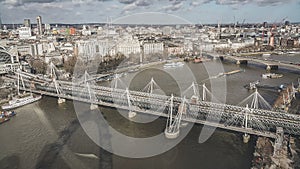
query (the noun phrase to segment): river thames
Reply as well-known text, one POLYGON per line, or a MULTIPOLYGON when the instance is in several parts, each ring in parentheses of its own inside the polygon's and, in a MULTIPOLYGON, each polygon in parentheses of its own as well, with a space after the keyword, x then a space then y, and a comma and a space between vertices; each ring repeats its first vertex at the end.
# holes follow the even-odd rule
MULTIPOLYGON (((136 159, 123 157, 112 154, 102 149, 94 143, 84 131, 77 119, 74 107, 73 101, 69 101, 58 106, 56 98, 48 97, 44 96, 42 100, 33 104, 22 107, 15 110, 18 114, 8 122, 0 126, 1 139, 0 140, 0 168, 9 168, 32 169, 37 168, 50 169, 87 168, 120 169, 124 168, 137 169, 155 169, 168 168, 172 169, 191 168, 220 169, 246 169, 251 167, 256 137, 252 136, 248 144, 244 144, 242 140, 242 133, 231 132, 225 130, 217 129, 211 137, 205 142, 200 144, 198 139, 203 125, 194 125, 192 129, 186 137, 175 147, 164 153, 153 157, 136 159)), ((285 75, 278 79, 262 79, 260 75, 266 72, 265 67, 253 64, 243 65, 236 65, 229 62, 221 63, 226 73, 227 72, 239 69, 243 71, 226 77, 226 85, 221 87, 226 88, 226 103, 236 105, 254 92, 243 87, 253 81, 260 80, 262 84, 277 86, 284 84, 296 83, 300 76, 298 72, 279 69, 276 73, 285 75)), ((163 132, 166 124, 166 119, 161 117, 147 124, 135 123, 126 119, 118 113, 116 109, 100 107, 100 111, 113 128, 127 135, 138 137, 145 137, 155 135, 163 132)), ((142 89, 150 80, 152 76, 167 96, 173 93, 178 95, 178 85, 182 85, 188 87, 193 81, 176 81, 164 71, 163 65, 158 65, 136 73, 129 73, 123 77, 124 80, 132 78, 129 89, 137 90, 142 89)), ((192 72, 198 84, 205 82, 210 86, 209 84, 214 82, 214 79, 209 80, 204 64, 186 63, 192 72)), ((279 93, 276 90, 259 89, 260 94, 272 105, 279 93)), ((178 77, 185 76, 184 72, 179 68, 168 70, 172 72, 178 77)), ((212 66, 215 64, 207 62, 205 66, 212 66)), ((102 85, 111 86, 110 82, 106 82, 102 85)), ((83 103, 82 106, 90 106, 83 103)), ((296 105, 293 109, 299 109, 296 105)))

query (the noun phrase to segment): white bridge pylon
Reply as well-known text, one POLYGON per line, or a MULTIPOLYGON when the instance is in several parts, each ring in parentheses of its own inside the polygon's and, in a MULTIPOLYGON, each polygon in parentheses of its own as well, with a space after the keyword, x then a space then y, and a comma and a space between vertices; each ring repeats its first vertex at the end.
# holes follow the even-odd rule
MULTIPOLYGON (((151 96, 156 95, 162 95, 166 94, 164 92, 154 79, 153 77, 152 77, 148 84, 141 90, 140 91, 144 93, 146 93, 144 97, 145 97, 145 100, 149 100, 150 103, 151 101, 151 96)), ((148 108, 153 111, 162 112, 165 110, 166 106, 165 104, 158 105, 152 104, 148 104, 147 108, 148 108)), ((164 100, 167 101, 167 99, 164 100)))
MULTIPOLYGON (((56 73, 57 69, 53 63, 51 61, 50 66, 50 76, 55 87, 57 95, 62 95, 63 93, 61 87, 60 89, 60 85, 57 81, 57 75, 56 73)), ((65 102, 66 100, 63 98, 58 97, 58 104, 61 104, 65 102)))
POLYGON ((50 62, 49 69, 50 67, 50 78, 53 79, 55 78, 56 80, 58 78, 56 73, 58 70, 54 64, 52 63, 54 62, 50 62))
MULTIPOLYGON (((126 104, 127 104, 129 108, 128 117, 130 119, 134 118, 137 114, 137 113, 133 111, 132 99, 129 88, 128 87, 120 78, 120 77, 117 73, 116 76, 114 80, 113 81, 113 89, 116 90, 125 88, 125 92, 120 96, 123 97, 125 96, 126 100, 126 104)), ((114 95, 116 96, 112 96, 116 98, 121 97, 118 95, 114 95)))
POLYGON ((154 78, 152 77, 150 81, 142 90, 142 92, 147 92, 145 93, 153 94, 154 90, 161 90, 162 92, 162 90, 159 85, 155 82, 154 78))
POLYGON ((27 93, 26 92, 25 89, 26 91, 26 86, 24 82, 24 77, 27 82, 29 78, 30 84, 30 93, 32 94, 31 90, 34 85, 35 88, 35 85, 33 81, 33 79, 36 81, 38 81, 38 84, 41 84, 42 81, 43 85, 45 83, 41 80, 38 80, 36 75, 31 74, 23 71, 19 69, 18 68, 16 72, 15 70, 15 74, 17 75, 17 94, 20 95, 20 90, 24 89, 23 94, 27 93), (21 81, 21 85, 20 83, 21 81))
MULTIPOLYGON (((253 115, 253 111, 259 108, 255 108, 257 107, 257 104, 252 104, 252 107, 249 107, 248 104, 247 104, 244 110, 245 115, 244 113, 243 125, 242 123, 244 129, 248 130, 252 130, 252 126, 256 126, 257 131, 258 130, 265 131, 267 127, 261 122, 261 119, 259 119, 254 116, 253 115)), ((250 138, 250 136, 246 131, 243 136, 243 141, 244 143, 248 143, 250 138)), ((253 103, 255 103, 257 99, 255 99, 254 98, 253 103)), ((257 96, 257 93, 256 94, 257 96)))
POLYGON ((211 101, 209 102, 223 103, 216 98, 218 97, 215 97, 211 91, 207 88, 205 83, 203 84, 202 85, 202 101, 208 101, 206 102, 211 101))
POLYGON ((254 93, 249 96, 239 103, 238 106, 245 107, 246 105, 250 105, 250 108, 253 109, 260 109, 271 110, 272 108, 270 104, 260 95, 257 89, 256 89, 254 93))
POLYGON ((209 98, 211 101, 215 100, 213 101, 219 102, 218 100, 206 86, 206 84, 204 83, 201 85, 196 84, 198 83, 192 82, 192 85, 187 88, 181 95, 188 98, 191 98, 192 102, 194 102, 194 103, 198 101, 200 97, 201 97, 202 101, 209 101, 209 98), (200 95, 199 91, 199 87, 202 88, 202 97, 200 95))
POLYGON ((244 143, 248 143, 250 136, 248 132, 247 134, 247 130, 252 130, 254 129, 263 132, 267 130, 268 130, 268 126, 263 123, 263 119, 255 115, 253 115, 255 111, 260 109, 271 110, 271 107, 267 101, 258 93, 257 88, 254 93, 253 93, 237 105, 246 108, 242 109, 243 116, 241 116, 237 113, 232 114, 232 116, 225 121, 224 124, 226 126, 240 126, 246 130, 243 136, 243 139, 244 143))
POLYGON ((174 97, 172 93, 169 103, 170 101, 168 112, 168 117, 166 125, 165 134, 166 138, 170 139, 174 139, 178 137, 180 133, 180 128, 182 120, 182 117, 185 113, 186 115, 187 107, 187 101, 185 97, 183 98, 181 103, 178 108, 177 114, 175 116, 174 113, 174 101, 173 103, 174 97))
POLYGON ((199 93, 198 85, 197 85, 194 81, 190 87, 188 87, 184 92, 183 91, 181 95, 189 98, 195 103, 198 102, 200 94, 199 93))
MULTIPOLYGON (((251 111, 250 110, 248 106, 248 104, 247 104, 245 109, 244 110, 245 114, 243 122, 243 126, 246 130, 249 129, 248 122, 249 124, 248 120, 249 121, 251 111)), ((243 137, 243 141, 244 143, 248 143, 250 138, 250 135, 248 133, 244 133, 243 137)))
MULTIPOLYGON (((21 75, 21 71, 19 68, 17 71, 17 91, 19 96, 20 94, 20 80, 22 84, 22 86, 25 90, 25 86, 23 78, 21 75)), ((25 94, 25 91, 24 92, 25 94)))
POLYGON ((125 89, 129 87, 125 84, 125 82, 120 79, 120 75, 118 73, 117 75, 116 73, 115 78, 112 82, 113 82, 113 88, 115 89, 119 89, 117 88, 121 89, 125 89))
POLYGON ((136 112, 132 111, 132 109, 131 96, 128 88, 127 87, 125 91, 126 95, 127 101, 129 107, 128 118, 131 119, 135 117, 136 116, 136 112))
POLYGON ((85 87, 83 88, 87 88, 89 96, 89 99, 91 103, 90 108, 90 110, 93 110, 98 109, 98 105, 93 103, 97 101, 94 91, 93 93, 91 89, 91 84, 89 83, 93 83, 89 80, 91 79, 89 74, 88 73, 86 69, 83 77, 84 79, 84 83, 85 87))
MULTIPOLYGON (((256 129, 264 131, 267 127, 262 123, 261 119, 259 119, 254 116, 252 116, 254 110, 256 109, 260 109, 271 110, 272 108, 268 102, 260 95, 257 89, 256 89, 254 93, 249 96, 237 105, 241 106, 246 105, 246 107, 244 110, 245 115, 243 120, 243 124, 242 124, 245 129, 252 129, 251 127, 252 125, 256 126, 256 129), (250 103, 250 107, 248 106, 250 103), (250 124, 253 123, 255 124, 250 124)), ((245 132, 243 136, 243 139, 244 143, 248 143, 250 136, 249 134, 245 132)))

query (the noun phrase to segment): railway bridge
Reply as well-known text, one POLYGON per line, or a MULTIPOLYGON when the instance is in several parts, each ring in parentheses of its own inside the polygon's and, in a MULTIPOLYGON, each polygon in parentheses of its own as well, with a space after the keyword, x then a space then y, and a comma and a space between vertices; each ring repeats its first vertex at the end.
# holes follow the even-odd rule
POLYGON ((282 127, 285 134, 300 135, 300 115, 290 114, 282 112, 273 111, 270 106, 260 107, 260 105, 269 105, 259 93, 257 90, 247 98, 240 105, 231 105, 218 102, 210 102, 208 97, 213 98, 212 94, 204 84, 200 85, 194 83, 183 92, 181 96, 170 96, 155 94, 154 89, 159 87, 153 78, 145 88, 140 91, 133 91, 126 88, 120 88, 116 82, 121 79, 115 79, 115 87, 106 87, 93 84, 90 80, 88 73, 85 73, 79 82, 62 81, 57 79, 55 75, 50 78, 45 78, 39 79, 34 75, 19 71, 14 74, 7 77, 17 80, 18 90, 22 90, 39 94, 58 98, 58 103, 62 103, 66 100, 74 100, 91 104, 90 108, 95 110, 98 106, 104 106, 128 110, 128 117, 133 118, 140 113, 164 117, 168 118, 165 133, 168 138, 176 138, 178 135, 183 123, 189 122, 201 124, 238 132, 245 133, 244 137, 251 135, 263 136, 271 138, 276 138, 276 128, 282 127), (200 97, 199 90, 202 93, 200 97), (265 109, 266 107, 270 110, 265 109))

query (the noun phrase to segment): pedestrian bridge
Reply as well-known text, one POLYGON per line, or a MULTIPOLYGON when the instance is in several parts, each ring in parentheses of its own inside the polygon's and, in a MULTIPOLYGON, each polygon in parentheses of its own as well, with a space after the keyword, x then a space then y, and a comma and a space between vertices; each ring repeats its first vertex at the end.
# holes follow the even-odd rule
POLYGON ((140 91, 132 91, 127 88, 119 88, 117 81, 121 79, 116 79, 114 88, 101 86, 94 84, 89 80, 84 81, 84 79, 91 79, 87 73, 78 82, 61 81, 57 79, 55 75, 51 78, 45 79, 38 79, 33 75, 19 71, 14 75, 7 76, 16 80, 18 89, 58 98, 61 104, 65 99, 83 102, 91 104, 91 109, 95 109, 98 105, 128 110, 128 114, 129 118, 135 118, 135 115, 140 113, 164 117, 168 118, 167 128, 172 130, 166 130, 174 133, 179 132, 181 125, 184 121, 194 123, 206 125, 233 131, 254 135, 276 138, 276 127, 283 127, 284 133, 294 135, 300 135, 300 116, 298 115, 281 112, 273 111, 257 90, 247 98, 239 105, 231 105, 218 102, 210 102, 210 98, 214 97, 205 85, 198 85, 194 83, 180 96, 170 96, 155 94, 154 89, 159 87, 153 78, 145 88, 140 91), (261 107, 259 105, 267 105, 269 106, 261 107), (181 111, 182 107, 184 107, 184 111, 181 111), (265 111, 265 107, 270 109, 265 111), (199 91, 202 91, 200 96, 199 91))

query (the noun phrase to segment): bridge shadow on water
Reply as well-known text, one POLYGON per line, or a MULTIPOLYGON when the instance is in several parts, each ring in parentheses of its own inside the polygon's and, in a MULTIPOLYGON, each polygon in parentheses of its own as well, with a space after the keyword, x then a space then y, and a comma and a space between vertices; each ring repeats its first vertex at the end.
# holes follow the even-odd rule
POLYGON ((4 158, 0 160, 0 169, 16 169, 20 168, 20 159, 18 155, 16 153, 15 155, 7 156, 4 158))
MULTIPOLYGON (((92 145, 94 152, 98 158, 93 159, 89 159, 83 158, 76 156, 76 153, 72 151, 70 145, 68 145, 71 140, 76 143, 76 146, 81 145, 77 143, 84 141, 85 144, 94 144, 88 137, 88 136, 83 134, 86 138, 79 137, 79 141, 77 136, 75 142, 73 137, 76 131, 83 132, 79 122, 77 119, 75 119, 62 131, 58 135, 58 139, 54 142, 45 146, 42 150, 37 161, 38 161, 35 167, 37 169, 54 169, 58 168, 62 169, 81 168, 85 167, 91 168, 108 169, 112 169, 112 155, 108 152, 96 145, 92 145), (79 158, 69 158, 75 156, 79 158), (71 151, 66 152, 69 148, 71 151), (77 161, 70 161, 75 159, 77 161)), ((107 133, 100 133, 99 135, 100 139, 104 134, 106 138, 104 139, 110 139, 107 137, 107 133)), ((98 127, 101 127, 101 123, 98 121, 98 127)), ((72 148, 73 149, 74 145, 72 148)))

